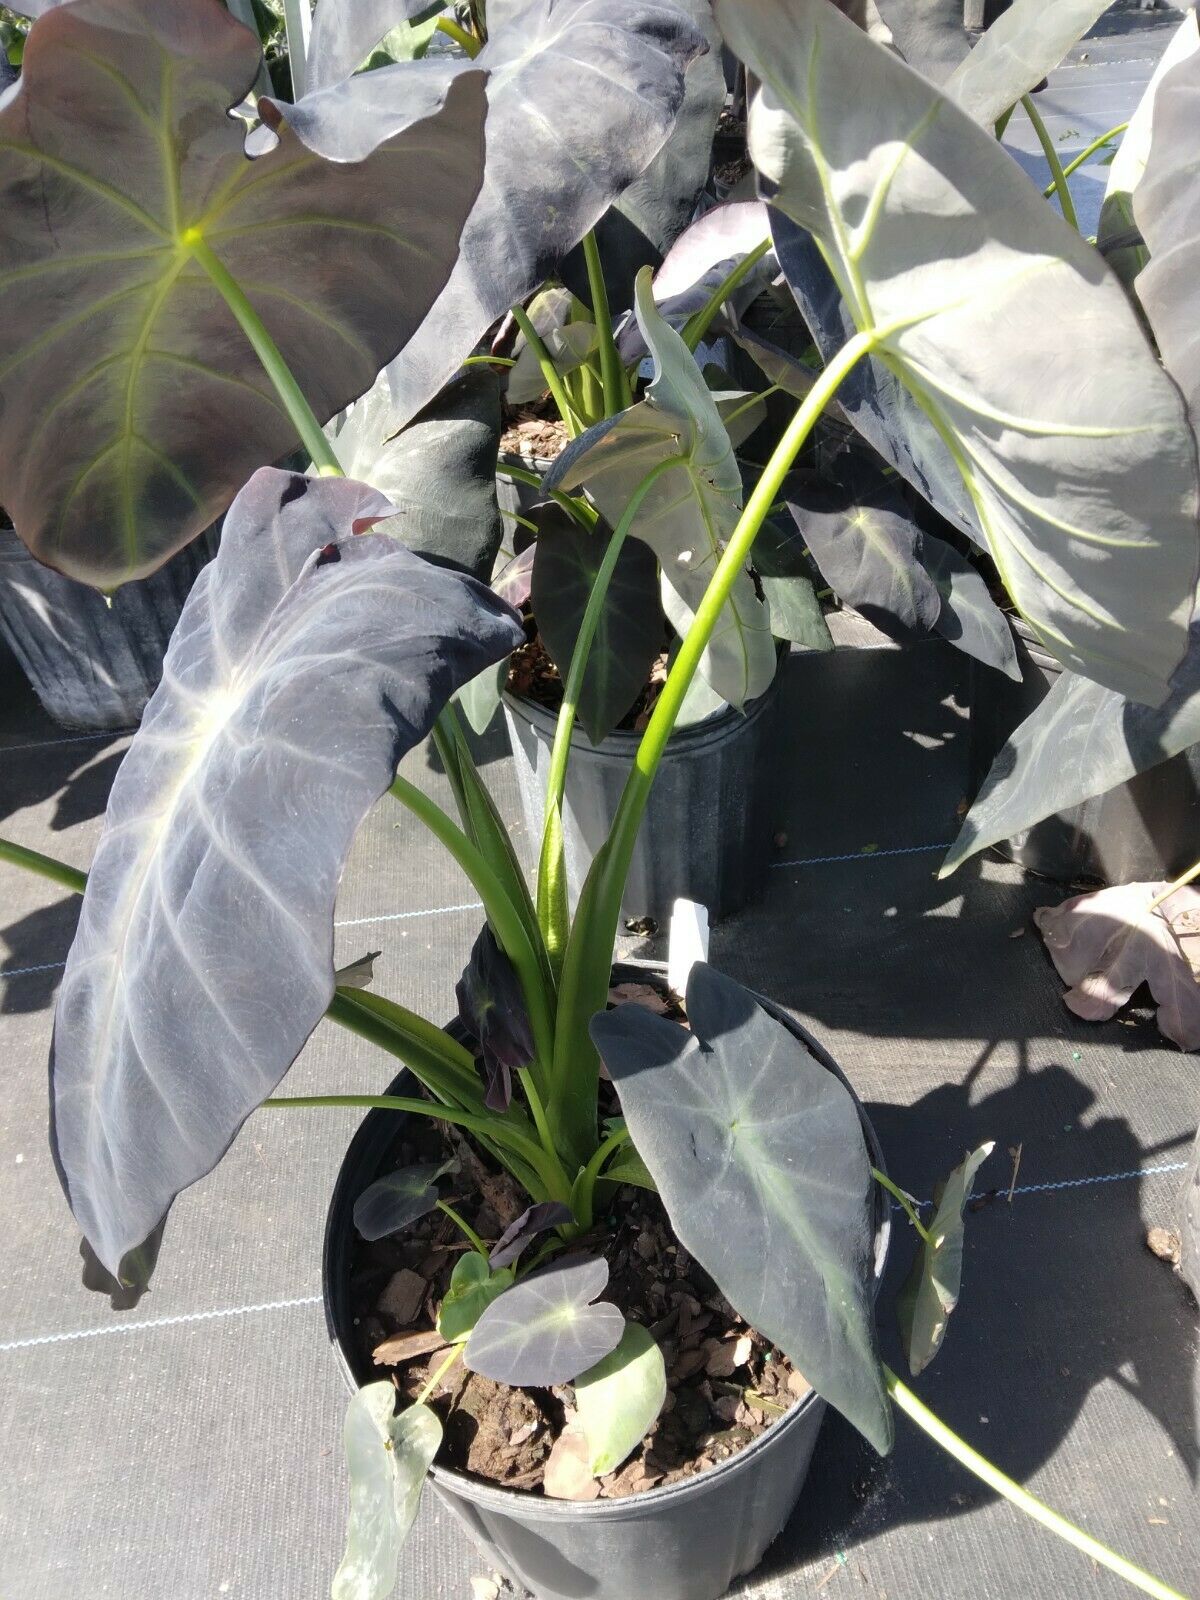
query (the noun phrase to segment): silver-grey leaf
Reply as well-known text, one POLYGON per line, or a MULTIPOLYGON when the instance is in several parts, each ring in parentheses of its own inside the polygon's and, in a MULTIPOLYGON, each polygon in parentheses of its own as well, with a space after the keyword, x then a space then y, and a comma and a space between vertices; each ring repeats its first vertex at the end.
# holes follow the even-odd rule
POLYGON ((961 1287, 964 1245, 964 1213, 975 1174, 995 1146, 989 1142, 975 1149, 935 1190, 935 1211, 926 1229, 930 1242, 922 1241, 909 1274, 898 1293, 897 1310, 902 1339, 912 1375, 917 1376, 934 1359, 944 1340, 950 1316, 958 1304, 961 1287))
POLYGON ((475 1323, 463 1356, 467 1367, 496 1381, 520 1387, 547 1387, 570 1381, 617 1348, 626 1324, 617 1306, 596 1299, 608 1281, 608 1266, 602 1258, 576 1257, 552 1266, 518 1282, 493 1301, 475 1323))
POLYGON ((1016 0, 995 18, 970 53, 942 83, 942 91, 977 121, 988 128, 1047 76, 1108 8, 1112 0, 1016 0))
POLYGON ((350 1403, 344 1427, 344 1447, 350 1482, 350 1511, 345 1554, 332 1583, 332 1600, 387 1600, 395 1588, 400 1552, 416 1518, 425 1479, 442 1440, 442 1426, 435 1413, 425 1404, 413 1404, 394 1415, 396 1392, 392 1382, 380 1381, 357 1390, 350 1403))
POLYGON ((480 584, 429 565, 384 535, 353 533, 391 510, 387 501, 363 484, 260 470, 227 514, 219 553, 195 584, 170 645, 162 679, 117 775, 60 990, 51 1059, 53 1146, 64 1188, 81 1227, 110 1272, 153 1231, 179 1191, 212 1169, 254 1107, 274 1089, 334 994, 332 915, 338 881, 358 823, 392 780, 399 758, 426 734, 450 693, 524 637, 515 616, 480 584))
POLYGON ((441 0, 318 0, 315 9, 307 59, 309 93, 342 82, 357 71, 392 30, 442 8, 441 0))
POLYGON ((1148 704, 1160 702, 1186 645, 1200 545, 1195 445, 1176 391, 1160 367, 1120 287, 1094 250, 1055 214, 991 135, 822 0, 715 0, 727 39, 761 81, 749 116, 752 153, 776 205, 817 236, 857 326, 871 334, 875 352, 933 424, 962 477, 1006 590, 1043 643, 1067 666, 1148 704), (858 114, 844 115, 851 95, 858 114))
POLYGON ((941 594, 941 607, 934 625, 938 632, 966 654, 1003 672, 1017 682, 1021 677, 1011 623, 992 598, 986 580, 975 566, 947 541, 924 534, 921 544, 921 561, 941 594))

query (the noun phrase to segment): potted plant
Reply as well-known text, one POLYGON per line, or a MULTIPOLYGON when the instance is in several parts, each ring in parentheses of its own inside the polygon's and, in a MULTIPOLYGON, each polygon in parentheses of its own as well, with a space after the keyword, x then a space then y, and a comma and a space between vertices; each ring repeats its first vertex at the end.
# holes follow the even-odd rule
MULTIPOLYGON (((366 1386, 350 1403, 351 1530, 338 1600, 384 1596, 442 1434, 436 1387, 454 1367, 517 1390, 571 1382, 579 1426, 561 1464, 579 1486, 637 1451, 662 1406, 666 1364, 654 1333, 606 1293, 605 1221, 710 1276, 734 1348, 720 1357, 764 1385, 769 1345, 883 1450, 891 1447, 893 1402, 993 1487, 1091 1555, 1160 1597, 1171 1592, 1041 1505, 933 1419, 876 1352, 872 1284, 886 1231, 880 1186, 906 1211, 921 1242, 900 1310, 912 1370, 935 1354, 960 1289, 962 1208, 985 1146, 952 1173, 929 1221, 885 1176, 849 1087, 790 1019, 701 963, 692 970, 683 1017, 608 1002, 621 895, 656 773, 689 690, 797 452, 848 373, 875 359, 926 400, 948 449, 980 448, 969 416, 1009 415, 979 495, 996 549, 1059 548, 1054 532, 1081 479, 1095 483, 1122 570, 1143 555, 1134 532, 1153 516, 1165 615, 1158 629, 1099 639, 1035 574, 1020 585, 1021 606, 1068 654, 1122 687, 1151 694, 1178 644, 1166 626, 1190 578, 1197 532, 1174 508, 1194 490, 1181 407, 1117 288, 1030 194, 986 132, 821 0, 717 0, 716 19, 755 80, 750 148, 777 205, 816 230, 861 325, 814 382, 713 559, 602 847, 570 915, 552 794, 536 895, 531 894, 449 700, 523 637, 516 613, 474 578, 407 549, 404 514, 373 485, 346 478, 320 422, 347 405, 453 279, 461 239, 487 186, 490 79, 469 65, 446 76, 387 67, 284 106, 264 101, 260 155, 246 162, 224 116, 260 71, 258 43, 214 1, 70 0, 34 25, 18 98, 0 110, 0 270, 16 280, 53 260, 75 286, 52 309, 102 341, 125 331, 94 316, 97 291, 181 307, 173 351, 190 378, 144 415, 127 371, 133 421, 155 432, 135 451, 129 410, 90 409, 94 486, 124 513, 107 542, 95 518, 71 517, 77 464, 50 454, 28 475, 39 415, 0 410, 0 491, 35 549, 52 542, 91 576, 116 574, 135 552, 167 555, 188 523, 235 489, 219 552, 190 594, 158 689, 116 781, 90 875, 0 843, 4 857, 85 892, 52 1037, 52 1143, 67 1198, 86 1235, 92 1283, 133 1288, 149 1279, 173 1199, 216 1164, 255 1108, 349 1102, 412 1119, 389 1130, 457 1129, 466 1196, 445 1197, 441 1149, 419 1175, 382 1159, 349 1210, 363 1236, 445 1218, 466 1241, 427 1331, 448 1352, 399 1414, 392 1384, 366 1386), (457 992, 466 1042, 332 969, 333 900, 356 826, 386 792, 420 818, 472 878, 488 916, 457 992), (1054 400, 1012 384, 1021 352, 985 350, 979 324, 1022 301, 1019 247, 1039 260, 1056 354, 1079 357, 1081 328, 1100 322, 1099 371, 1119 355, 1128 382, 1119 394, 1085 367, 1054 400), (417 1082, 395 1095, 274 1100, 273 1091, 324 1015, 397 1056, 417 1082), (395 771, 400 757, 432 730, 459 806, 458 823, 395 771), (502 1176, 524 1205, 495 1241, 475 1227, 490 1182, 502 1176), (897 228, 928 298, 894 312, 897 228), (434 214, 401 182, 415 151, 440 174, 434 214), (149 111, 189 129, 139 163, 149 111), (234 390, 201 438, 187 424, 210 386, 234 390), (259 466, 292 446, 298 436, 315 462, 310 477, 259 466), (1061 502, 1028 504, 1050 461, 1061 502), (838 116, 855 84, 878 121, 838 116), (324 271, 324 231, 345 235, 335 276, 324 271), (977 258, 963 299, 962 226, 977 258), (133 273, 98 284, 93 257, 133 273), (1098 437, 1132 477, 1103 470, 1098 437), (80 186, 99 202, 72 216, 80 186)), ((688 1484, 645 1493, 651 1566, 619 1593, 655 1588, 656 1538, 690 1521, 667 1502, 736 1501, 768 1451, 786 1486, 723 1569, 704 1574, 681 1552, 670 1576, 677 1596, 709 1597, 765 1544, 802 1472, 818 1404, 783 1383, 796 1402, 760 1438, 688 1484)), ((642 304, 642 326, 678 383, 690 438, 712 419, 692 352, 642 304)), ((499 1513, 523 1532, 503 1549, 522 1571, 545 1546, 546 1497, 527 1492, 499 1513)), ((619 4, 614 28, 646 88, 644 24, 662 44, 662 13, 619 4)), ((567 1558, 621 1519, 595 1500, 577 1507, 578 1542, 550 1517, 567 1558)), ((495 1507, 477 1484, 443 1471, 442 1480, 487 1528, 495 1507)), ((51 406, 82 379, 32 362, 51 406)), ((680 23, 666 89, 682 76, 692 37, 680 23)), ((641 504, 667 469, 655 459, 629 497, 641 504)), ((1120 607, 1122 589, 1106 562, 1093 587, 1120 607)), ((348 1178, 334 1230, 346 1260, 348 1178)), ((581 682, 588 643, 583 628, 569 674, 581 682)), ((101 354, 94 344, 76 351, 85 375, 101 354)), ((605 574, 598 574, 587 608, 603 606, 605 574)))

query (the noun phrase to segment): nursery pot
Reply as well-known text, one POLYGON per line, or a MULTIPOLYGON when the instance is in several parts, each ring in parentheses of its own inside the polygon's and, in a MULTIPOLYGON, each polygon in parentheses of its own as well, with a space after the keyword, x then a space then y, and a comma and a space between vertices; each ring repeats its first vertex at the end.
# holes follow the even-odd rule
POLYGON ((218 532, 211 528, 149 577, 121 585, 108 602, 98 590, 70 579, 33 559, 11 528, 0 528, 0 628, 46 712, 64 728, 91 730, 125 729, 137 723, 160 678, 167 645, 197 574, 216 552, 218 532))
MULTIPOLYGON (((1008 859, 1040 875, 1063 883, 1089 878, 1114 883, 1172 879, 1194 862, 1200 829, 1200 745, 1195 745, 1133 778, 1070 809, 1051 816, 994 847, 1008 859)), ((1019 619, 1013 621, 1022 676, 1020 683, 973 661, 970 751, 970 793, 977 793, 999 751, 1013 731, 1045 697, 1063 670, 1059 662, 1045 651, 1019 619)))
MULTIPOLYGON (((728 708, 672 734, 657 773, 635 848, 622 905, 624 919, 648 917, 665 924, 678 897, 704 904, 713 920, 736 912, 762 894, 769 866, 774 832, 770 808, 775 788, 780 671, 768 689, 742 712, 728 708)), ((571 904, 575 903, 592 860, 608 834, 642 735, 618 730, 594 747, 577 723, 572 736, 564 796, 564 842, 571 904)), ((514 757, 524 823, 534 840, 541 838, 545 793, 557 716, 532 701, 505 693, 504 710, 514 757)))
MULTIPOLYGON (((786 1522, 802 1490, 826 1406, 812 1391, 742 1451, 683 1482, 623 1498, 574 1503, 496 1487, 442 1466, 430 1469, 434 1491, 460 1522, 487 1562, 540 1600, 629 1600, 640 1595, 658 1600, 717 1600, 738 1576, 754 1568, 786 1522)), ((339 1365, 351 1389, 380 1375, 360 1367, 353 1334, 350 1282, 354 1199, 387 1168, 401 1122, 396 1113, 370 1111, 352 1139, 336 1181, 326 1228, 323 1263, 325 1316, 339 1365)), ((759 997, 770 1014, 800 1038, 822 1065, 846 1082, 834 1059, 786 1012, 759 997)), ((890 1235, 890 1209, 876 1188, 875 1290, 882 1279, 890 1235)), ((883 1156, 862 1105, 856 1101, 874 1163, 883 1171, 883 1156)), ((647 964, 617 964, 613 981, 645 980, 647 964)), ((402 1072, 389 1093, 412 1092, 408 1074, 402 1072)))

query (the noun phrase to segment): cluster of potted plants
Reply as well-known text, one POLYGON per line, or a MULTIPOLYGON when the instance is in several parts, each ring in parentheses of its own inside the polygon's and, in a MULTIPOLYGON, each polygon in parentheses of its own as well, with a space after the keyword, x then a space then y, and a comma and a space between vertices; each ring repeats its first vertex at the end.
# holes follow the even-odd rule
MULTIPOLYGON (((1195 407, 1190 278, 1158 264, 1197 245, 1175 117, 1190 115, 1197 53, 1161 77, 1144 176, 1127 198, 1151 261, 1134 286, 1161 358, 1120 280, 1010 162, 994 132, 1103 7, 1019 0, 938 88, 922 72, 920 29, 905 60, 822 0, 370 0, 284 6, 293 100, 267 93, 261 39, 218 0, 67 0, 40 6, 0 113, 0 500, 33 559, 104 592, 153 574, 223 516, 219 547, 184 602, 156 689, 119 771, 89 875, 0 841, 0 855, 84 893, 51 1040, 51 1143, 96 1286, 135 1292, 150 1280, 175 1197, 212 1169, 257 1107, 366 1107, 333 1197, 325 1257, 329 1324, 353 1390, 345 1430, 352 1510, 336 1600, 382 1600, 428 1477, 498 1564, 536 1594, 711 1600, 759 1559, 798 1496, 826 1402, 886 1453, 898 1406, 996 1490, 1152 1595, 1173 1592, 1048 1510, 935 1420, 878 1355, 874 1302, 897 1206, 918 1244, 897 1312, 914 1375, 936 1355, 960 1291, 964 1203, 988 1145, 965 1156, 926 1212, 893 1185, 862 1107, 838 1067, 788 1014, 698 962, 683 993, 612 964, 628 882, 685 725, 721 769, 775 684, 782 646, 829 649, 828 609, 853 604, 904 636, 935 627, 992 672, 1018 674, 1012 615, 1062 668, 1060 683, 1000 756, 953 859, 1073 801, 1031 742, 1075 694, 1131 729, 1129 762, 1182 748, 1198 550, 1195 407), (365 968, 333 969, 333 900, 356 828, 386 793, 426 825, 472 880, 487 913, 446 1029, 373 992, 365 968), (512 721, 539 722, 513 691, 538 681, 547 717, 529 746, 541 847, 531 885, 476 765, 463 717, 483 727, 508 689, 512 721), (405 1069, 379 1096, 275 1098, 274 1091, 323 1016, 390 1053, 405 1069), (708 202, 712 135, 727 103, 721 47, 744 68, 757 198, 708 202), (562 450, 501 469, 533 493, 499 511, 500 388, 511 372, 512 395, 550 396, 562 450), (629 746, 587 831, 569 783, 622 730, 629 746), (432 736, 459 816, 396 774, 401 757, 432 736)), ((732 838, 753 787, 745 771, 722 789, 708 838, 732 838)), ((741 845, 702 894, 722 910, 754 874, 741 845)), ((1096 789, 1117 769, 1085 756, 1096 789)), ((700 869, 680 851, 676 891, 700 869)))

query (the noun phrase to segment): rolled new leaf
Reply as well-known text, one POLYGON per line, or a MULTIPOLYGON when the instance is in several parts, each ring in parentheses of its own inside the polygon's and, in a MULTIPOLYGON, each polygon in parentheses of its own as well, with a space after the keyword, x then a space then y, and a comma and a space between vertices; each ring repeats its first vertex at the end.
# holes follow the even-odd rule
POLYGON ((180 1191, 212 1169, 249 1113, 275 1088, 334 994, 332 906, 349 847, 362 818, 391 782, 400 757, 427 734, 448 695, 523 638, 516 616, 479 583, 432 567, 384 535, 352 532, 388 513, 388 503, 364 484, 261 470, 240 494, 227 515, 219 556, 199 576, 171 642, 162 679, 117 775, 60 990, 51 1056, 52 1140, 61 1178, 76 1218, 107 1269, 120 1276, 122 1258, 148 1237, 180 1191))
POLYGON ((988 1142, 974 1151, 935 1190, 935 1213, 927 1228, 928 1242, 924 1241, 898 1297, 897 1311, 901 1335, 912 1376, 917 1376, 934 1359, 945 1337, 949 1317, 957 1305, 961 1288, 964 1241, 964 1214, 976 1171, 992 1152, 994 1145, 988 1142))
POLYGON ((485 1104, 492 1110, 504 1112, 511 1102, 513 1074, 531 1063, 535 1054, 532 1030, 521 982, 511 960, 502 950, 489 924, 485 924, 475 942, 468 963, 455 987, 461 1023, 479 1045, 486 1082, 485 1104))
POLYGON ((422 320, 450 274, 482 175, 483 77, 473 70, 413 96, 371 156, 349 167, 309 157, 285 126, 270 153, 248 162, 232 108, 243 100, 260 71, 259 41, 216 0, 75 0, 46 13, 30 31, 20 83, 0 111, 0 286, 0 500, 33 555, 73 577, 107 588, 150 572, 212 523, 255 467, 287 455, 297 444, 296 429, 227 303, 192 253, 191 240, 205 243, 245 292, 321 422, 364 391, 422 320), (438 204, 427 204, 426 175, 438 171, 438 204))
POLYGON ((570 1208, 560 1202, 542 1202, 527 1208, 504 1231, 489 1255, 489 1265, 494 1269, 513 1264, 538 1234, 551 1228, 571 1223, 574 1219, 570 1208))
POLYGON ((958 473, 1006 589, 1045 646, 1068 667, 1149 705, 1161 701, 1185 648, 1199 549, 1195 444, 1176 391, 1163 373, 1116 279, 1093 249, 1060 219, 987 132, 823 0, 715 0, 727 41, 761 80, 750 113, 751 150, 773 204, 814 235, 857 327, 873 335, 874 352, 905 394, 925 423, 906 445, 918 461, 931 428, 958 473), (852 96, 861 114, 844 115, 852 96))
POLYGON ((872 1300, 874 1228, 871 1164, 854 1098, 836 1075, 821 1065, 789 1030, 769 1016, 745 989, 699 962, 689 977, 686 1000, 692 1031, 629 1003, 592 1019, 591 1035, 617 1087, 629 1132, 655 1181, 679 1241, 710 1275, 743 1318, 787 1353, 820 1393, 884 1453, 891 1448, 894 1427, 878 1354, 872 1300))

